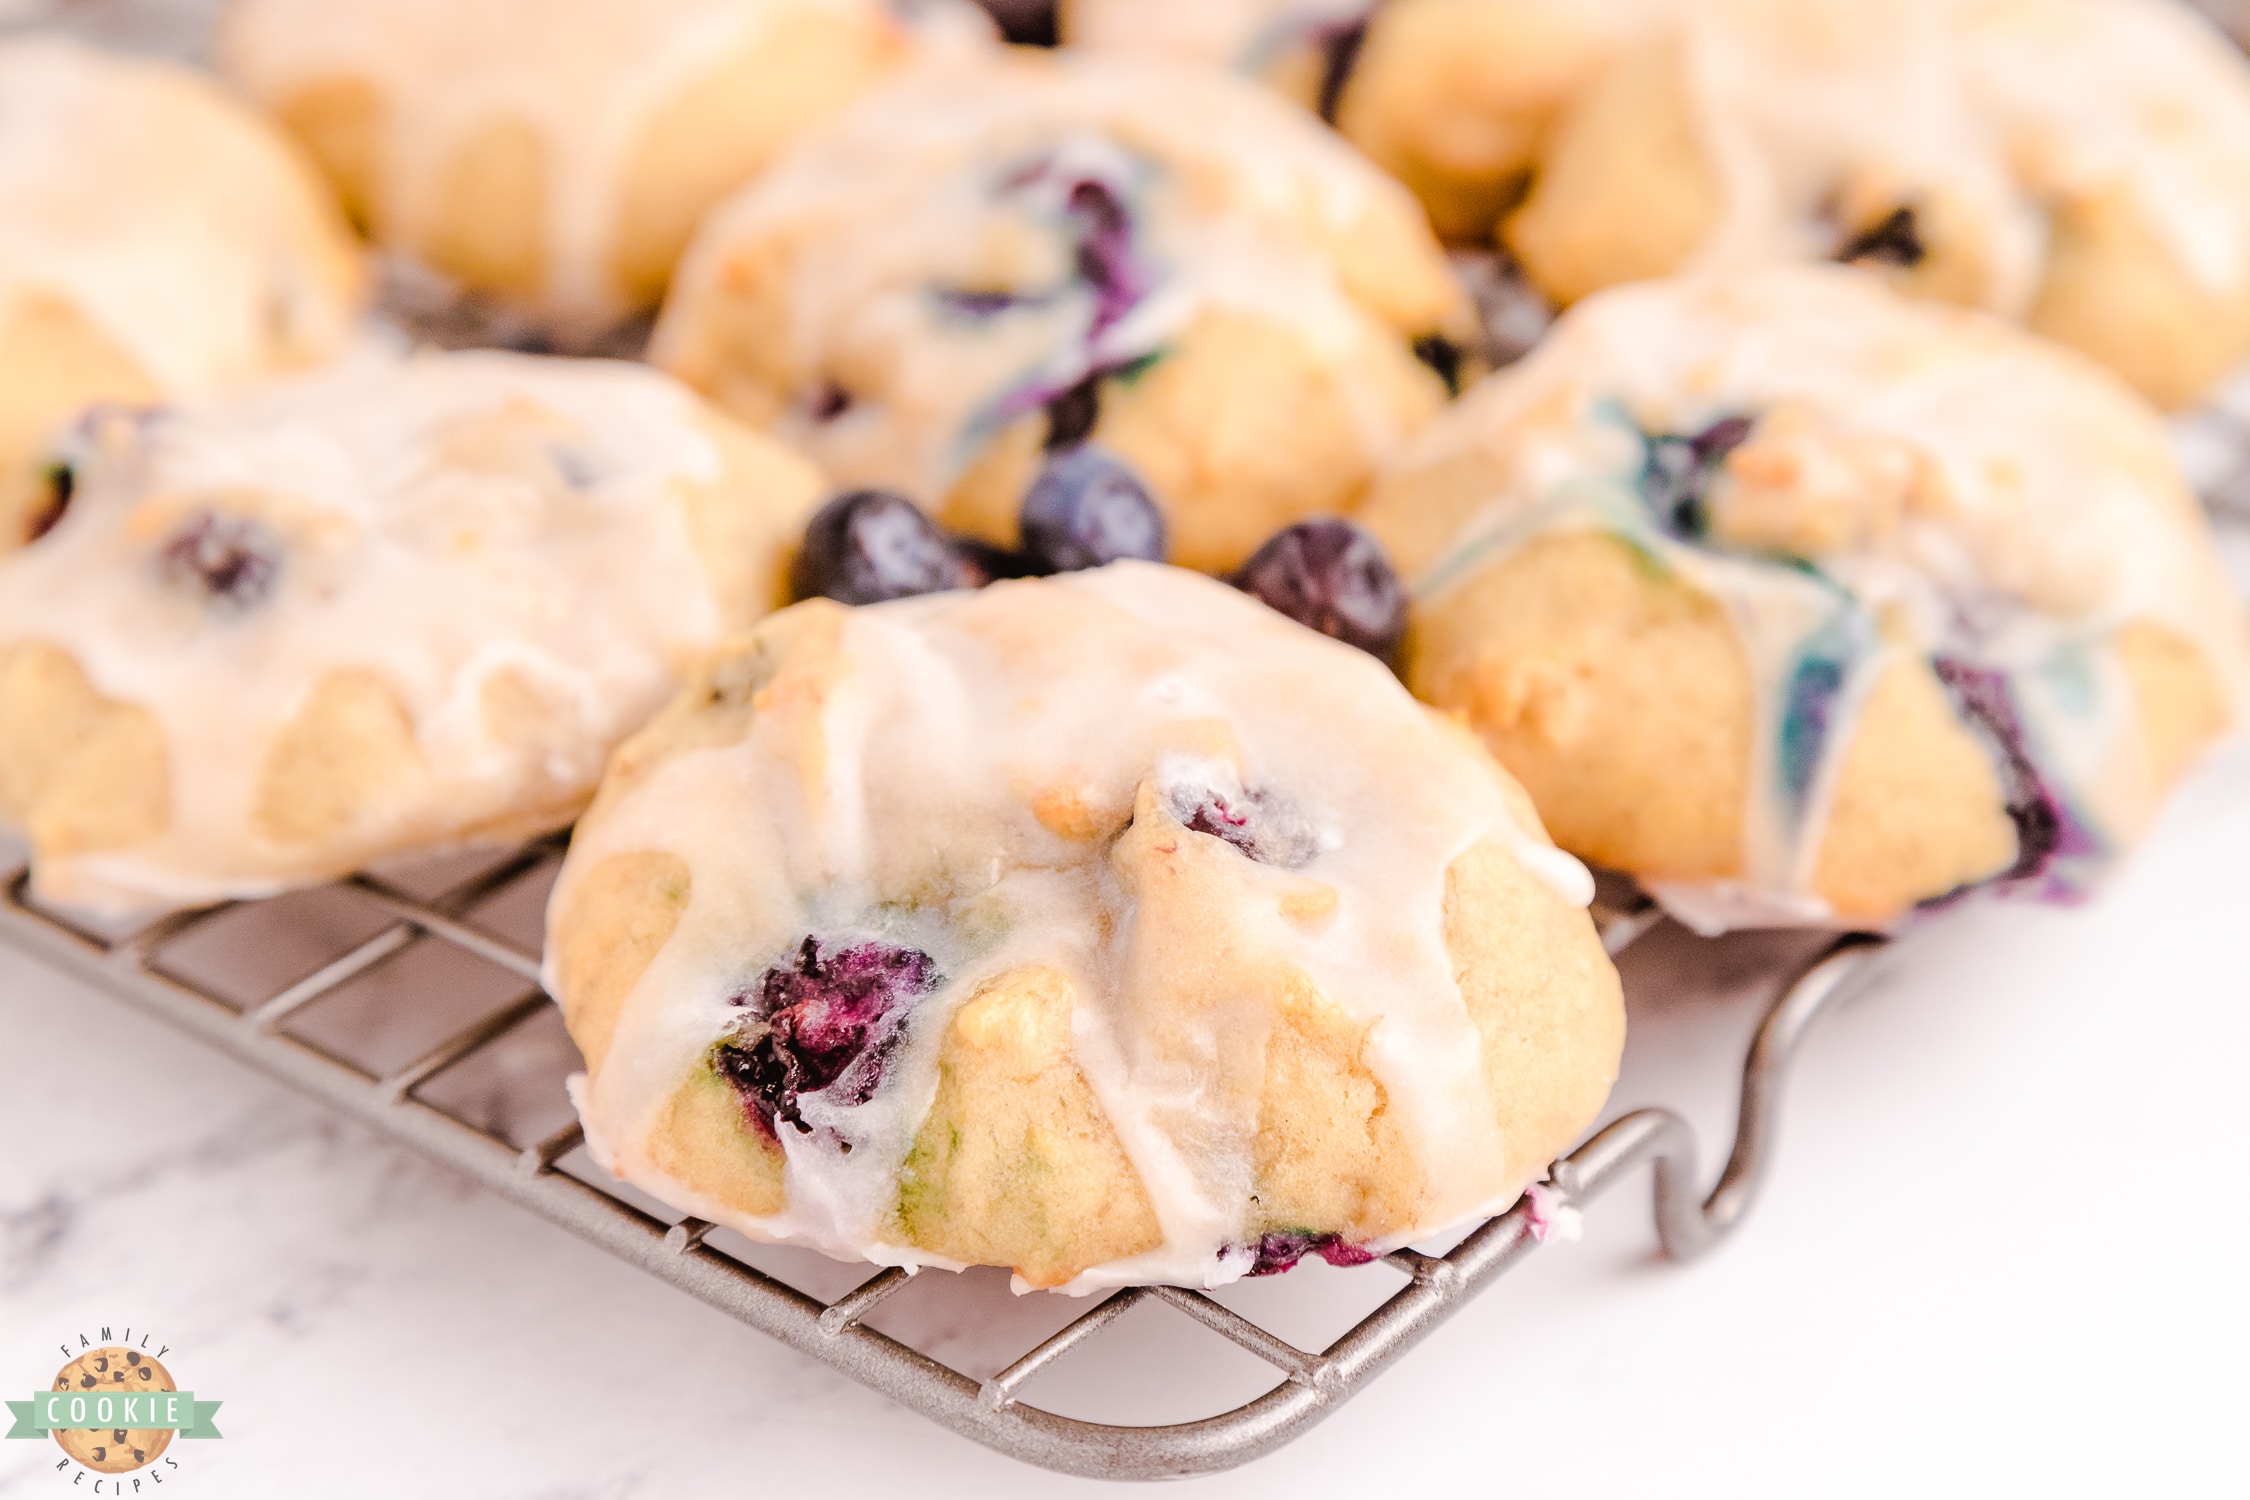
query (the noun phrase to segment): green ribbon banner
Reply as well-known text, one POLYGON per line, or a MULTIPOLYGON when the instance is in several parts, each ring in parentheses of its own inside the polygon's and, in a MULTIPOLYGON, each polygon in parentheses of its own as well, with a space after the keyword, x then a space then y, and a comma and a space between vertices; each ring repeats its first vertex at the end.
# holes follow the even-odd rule
POLYGON ((5 1435, 9 1439, 46 1437, 51 1430, 140 1429, 176 1429, 182 1439, 216 1439, 223 1436, 210 1422, 222 1401, 198 1402, 189 1391, 128 1391, 98 1389, 94 1391, 41 1391, 28 1400, 4 1402, 14 1421, 5 1435))

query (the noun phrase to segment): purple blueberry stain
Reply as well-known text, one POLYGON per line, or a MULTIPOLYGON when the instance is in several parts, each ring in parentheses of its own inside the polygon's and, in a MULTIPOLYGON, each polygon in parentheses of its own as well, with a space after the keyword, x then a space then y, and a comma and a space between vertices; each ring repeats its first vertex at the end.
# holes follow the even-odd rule
POLYGON ((1812 797, 1820 769, 1830 754, 1834 732, 1840 727, 1838 706, 1855 667, 1875 645, 1875 625, 1868 613, 1846 594, 1838 611, 1802 642, 1784 680, 1779 730, 1778 767, 1783 795, 1792 819, 1802 819, 1812 797))
POLYGON ((814 1127, 803 1116, 801 1102, 810 1095, 842 1107, 864 1105, 882 1085, 891 1058, 904 1038, 904 1023, 915 1002, 940 982, 934 961, 927 953, 873 940, 824 948, 817 937, 806 936, 792 962, 771 968, 729 1002, 749 1011, 744 1022, 713 1050, 712 1063, 770 1135, 784 1122, 809 1135, 814 1127))
POLYGON ((2102 840, 2077 817, 2066 797, 2047 780, 2036 763, 2007 672, 1940 655, 1932 660, 1932 669, 1949 694, 1960 717, 1984 737, 2000 762, 2007 813, 2016 832, 2018 853, 2014 865, 1990 882, 2008 887, 2037 882, 2039 895, 2059 900, 2073 893, 2057 869, 2064 860, 2098 859, 2107 852, 2102 840))
POLYGON ((1365 529, 1342 519, 1318 519, 1294 523, 1271 538, 1226 581, 1297 622, 1367 652, 1388 664, 1394 664, 1408 618, 1406 593, 1380 542, 1365 529))
POLYGON ((1755 419, 1741 414, 1720 419, 1694 434, 1642 433, 1643 463, 1637 483, 1641 497, 1666 533, 1685 542, 1701 541, 1709 531, 1708 492, 1727 456, 1750 437, 1755 419))
POLYGON ((160 571, 168 584, 202 593, 211 603, 249 610, 269 597, 279 577, 283 549, 280 538, 270 527, 253 518, 204 509, 192 517, 165 542, 159 554, 160 571))
POLYGON ((1123 320, 1148 293, 1152 279, 1135 254, 1132 215, 1123 195, 1108 183, 1093 177, 1082 177, 1071 184, 1066 197, 1066 214, 1075 231, 1075 268, 1079 279, 1093 292, 1095 311, 1089 337, 1096 339, 1123 320))
MULTIPOLYGON (((1001 177, 995 191, 1003 198, 1037 194, 1044 202, 1059 202, 1058 216, 1068 241, 1072 270, 1070 284, 1086 288, 1093 307, 1068 361, 1058 361, 1000 394, 969 426, 972 439, 986 435, 1043 408, 1050 422, 1046 445, 1053 450, 1083 441, 1097 423, 1101 382, 1115 378, 1130 378, 1154 358, 1150 351, 1121 354, 1102 348, 1107 337, 1144 301, 1159 279, 1157 270, 1143 259, 1136 246, 1134 214, 1126 192, 1097 166, 1065 160, 1057 153, 1042 153, 1001 177)), ((1019 305, 1046 303, 1050 295, 945 291, 940 299, 964 311, 992 317, 1019 305)))
POLYGON ((1257 1277, 1279 1274, 1293 1268, 1308 1254, 1317 1256, 1332 1266, 1347 1267, 1367 1264, 1378 1258, 1373 1251, 1350 1242, 1337 1233, 1318 1233, 1301 1230, 1283 1230, 1264 1233, 1252 1244, 1253 1264, 1247 1275, 1257 1277))

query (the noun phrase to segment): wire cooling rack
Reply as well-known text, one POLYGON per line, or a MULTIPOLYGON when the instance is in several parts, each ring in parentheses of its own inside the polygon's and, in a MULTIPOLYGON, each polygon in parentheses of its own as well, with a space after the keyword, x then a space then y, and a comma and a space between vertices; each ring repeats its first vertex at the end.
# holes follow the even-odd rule
MULTIPOLYGON (((1580 1208, 1650 1165, 1658 1239, 1676 1261, 1700 1255, 1742 1221, 1773 1153, 1775 1111, 1798 1041, 1877 949, 1867 938, 1836 938, 1779 980, 1744 1061, 1735 1144, 1715 1189, 1698 1192, 1696 1135, 1680 1114, 1652 1107, 1616 1117, 1554 1166, 1537 1218, 1527 1203, 1479 1225, 1441 1254, 1407 1249, 1331 1277, 1405 1279, 1342 1335, 1310 1349, 1200 1291, 1171 1287, 1126 1288, 1093 1303, 1042 1292, 1022 1299, 1039 1334, 986 1375, 869 1321, 909 1284, 958 1298, 976 1273, 849 1270, 823 1261, 827 1276, 785 1276, 750 1264, 761 1250, 695 1218, 681 1218, 594 1167, 562 1088, 579 1061, 538 981, 537 922, 562 846, 548 839, 503 857, 445 862, 276 898, 169 916, 133 931, 97 931, 32 901, 22 868, 5 880, 0 937, 45 957, 435 1159, 761 1331, 988 1447, 1051 1470, 1120 1480, 1177 1477, 1230 1468, 1278 1448, 1331 1413, 1534 1249, 1558 1214, 1580 1208), (1265 1368, 1260 1394, 1191 1420, 1142 1425, 1063 1414, 1038 1404, 1025 1388, 1063 1363, 1099 1360, 1121 1319, 1146 1303, 1178 1316, 1164 1337, 1208 1329, 1265 1368), (837 1295, 815 1296, 792 1281, 849 1279, 837 1295)), ((1602 907, 1605 944, 1617 953, 1659 923, 1651 907, 1602 907)))

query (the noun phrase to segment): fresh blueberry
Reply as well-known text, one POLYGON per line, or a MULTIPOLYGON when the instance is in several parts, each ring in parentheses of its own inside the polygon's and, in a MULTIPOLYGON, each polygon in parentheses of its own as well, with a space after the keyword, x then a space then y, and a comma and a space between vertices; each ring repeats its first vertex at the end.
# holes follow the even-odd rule
POLYGON ((24 540, 27 544, 37 541, 49 533, 62 519, 75 495, 77 474, 69 462, 57 461, 46 466, 42 472, 40 504, 27 519, 24 540))
POLYGON ((1318 839, 1311 825, 1291 802, 1263 788, 1229 792, 1208 785, 1182 784, 1168 788, 1172 814, 1191 831, 1219 838, 1255 861, 1295 869, 1309 863, 1318 851, 1318 839))
POLYGON ((1299 1230, 1272 1231, 1261 1236, 1253 1248, 1255 1259, 1249 1276, 1273 1275, 1292 1269, 1306 1254, 1315 1254, 1333 1266, 1346 1267, 1368 1264, 1376 1258, 1373 1252, 1350 1243, 1336 1233, 1315 1233, 1299 1230))
POLYGON ((1167 548, 1163 516, 1129 466, 1098 447, 1083 446, 1050 456, 1027 494, 1019 519, 1023 549, 1044 571, 1061 572, 1092 568, 1127 557, 1162 562, 1167 548))
POLYGON ((1912 269, 1926 258, 1928 251, 1920 232, 1917 216, 1912 206, 1900 206, 1876 223, 1848 238, 1835 253, 1835 260, 1846 263, 1869 261, 1912 269))
POLYGON ((771 1132, 784 1120, 807 1134, 811 1129, 798 1107, 801 1097, 828 1091, 829 1101, 841 1105, 864 1104, 881 1084, 888 1061, 903 1036, 903 1022, 914 1000, 934 987, 939 976, 928 954, 873 941, 823 952, 816 937, 805 937, 793 964, 766 970, 753 989, 734 998, 750 1010, 749 1024, 714 1050, 713 1064, 771 1132))
POLYGON ((793 594, 800 599, 818 596, 858 605, 978 585, 985 578, 911 501, 884 490, 859 490, 833 498, 813 516, 792 569, 793 594))
POLYGON ((1228 581, 1290 618, 1389 662, 1394 660, 1406 621, 1406 597, 1395 572, 1379 542, 1361 527, 1344 520, 1326 519, 1295 523, 1270 538, 1228 581))
POLYGON ((214 602, 244 609, 257 605, 271 593, 280 569, 282 551, 280 539, 270 528, 255 519, 205 510, 197 514, 164 545, 160 555, 164 579, 177 586, 199 589, 214 602))

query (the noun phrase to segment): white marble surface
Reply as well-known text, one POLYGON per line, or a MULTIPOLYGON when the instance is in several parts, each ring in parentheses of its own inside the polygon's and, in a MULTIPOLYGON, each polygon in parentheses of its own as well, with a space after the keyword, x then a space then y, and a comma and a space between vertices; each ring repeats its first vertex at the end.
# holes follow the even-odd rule
MULTIPOLYGON (((1770 1192, 1739 1239, 1692 1269, 1654 1262, 1640 1183, 1594 1206, 1583 1243, 1548 1247, 1324 1426, 1270 1460, 1193 1485, 1208 1495, 1387 1492, 1413 1485, 1596 1495, 2237 1494, 2250 1490, 2249 1196, 2250 1116, 2238 1104, 2249 1046, 2250 752, 2210 768, 2105 898, 2078 912, 2018 908, 1971 911, 1913 938, 1874 985, 1813 1036, 1788 1102, 1787 1139, 1770 1192)), ((893 1480, 924 1494, 1042 1495, 1085 1486, 1026 1470, 953 1437, 108 998, 0 949, 0 1386, 27 1392, 50 1376, 60 1340, 106 1322, 154 1329, 183 1384, 226 1401, 221 1443, 184 1445, 174 1494, 235 1497, 440 1495, 545 1500, 867 1490, 893 1480), (471 1411, 471 1392, 505 1393, 506 1405, 471 1411)), ((1644 989, 1618 1105, 1682 1100, 1714 1131, 1747 1016, 1742 1007, 1644 989)), ((1116 1372, 1078 1371, 1078 1389, 1176 1384, 1208 1351, 1148 1309, 1116 1372)), ((47 1443, 0 1443, 0 1497, 28 1500, 69 1491, 47 1443)), ((1255 1289, 1315 1323, 1364 1285, 1322 1268, 1255 1289)))

